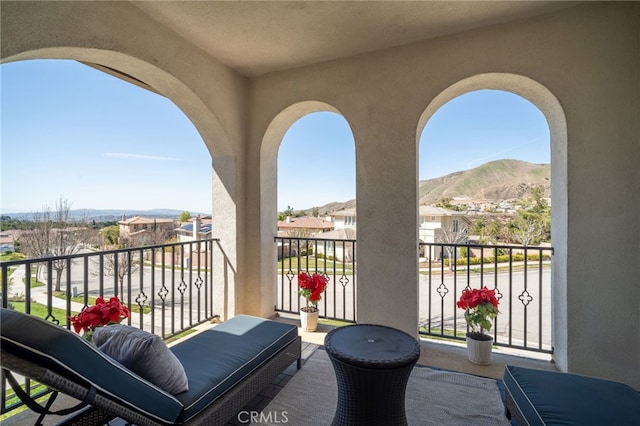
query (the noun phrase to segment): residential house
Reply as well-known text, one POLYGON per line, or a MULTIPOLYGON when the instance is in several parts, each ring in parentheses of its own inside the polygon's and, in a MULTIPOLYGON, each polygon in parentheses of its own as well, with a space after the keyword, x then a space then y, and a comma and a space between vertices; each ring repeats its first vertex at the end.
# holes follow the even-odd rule
POLYGON ((356 220, 356 207, 345 209, 332 213, 332 218, 335 225, 335 229, 356 229, 357 225, 356 220))
POLYGON ((178 242, 183 242, 196 241, 206 239, 210 239, 212 236, 212 226, 211 217, 206 217, 199 216, 190 219, 188 223, 182 225, 175 230, 178 242))
POLYGON ((164 242, 174 231, 176 221, 172 219, 154 218, 149 218, 137 216, 127 219, 125 215, 118 223, 119 229, 119 238, 120 242, 128 241, 131 244, 139 245, 156 244, 164 242))
POLYGON ((334 223, 325 219, 314 217, 306 217, 292 218, 289 216, 283 221, 278 221, 277 225, 278 231, 278 236, 297 237, 303 238, 306 237, 315 237, 324 232, 326 232, 334 229, 334 223))
POLYGON ((339 228, 317 235, 316 238, 326 241, 317 243, 316 252, 321 253, 330 259, 334 259, 340 261, 351 262, 355 261, 355 252, 354 241, 356 241, 356 231, 355 227, 349 227, 345 228, 339 228))
POLYGON ((14 230, 2 230, 0 233, 0 253, 11 252, 15 252, 15 242, 20 231, 14 230))
MULTIPOLYGON (((427 205, 419 205, 419 241, 425 243, 450 243, 463 244, 467 242, 468 231, 471 226, 471 222, 464 213, 444 208, 427 205)), ((447 252, 441 248, 434 247, 430 250, 426 247, 422 247, 420 255, 422 257, 438 260, 443 258, 447 252)))
MULTIPOLYGON (((356 160, 358 290, 355 310, 358 322, 384 324, 417 335, 419 280, 418 255, 418 146, 423 129, 439 109, 454 98, 475 90, 504 90, 526 98, 541 112, 549 127, 551 155, 552 236, 554 248, 552 274, 553 357, 558 369, 618 380, 640 389, 637 361, 640 357, 640 294, 638 287, 640 215, 640 119, 640 2, 576 1, 460 2, 304 2, 240 2, 73 2, 1 1, 1 62, 47 58, 79 61, 161 94, 178 106, 194 126, 211 156, 212 172, 213 226, 220 240, 213 258, 212 308, 226 317, 242 314, 272 317, 277 296, 276 244, 278 149, 288 129, 300 118, 315 111, 342 114, 352 131, 356 160), (606 298, 600 291, 607 282, 606 298)), ((331 161, 326 168, 311 173, 331 173, 331 161)))
MULTIPOLYGON (((334 229, 334 224, 330 221, 315 217, 305 217, 293 218, 287 215, 286 219, 277 223, 277 237, 306 238, 318 238, 324 233, 334 229)), ((298 254, 301 249, 314 244, 307 241, 285 240, 280 240, 278 243, 278 259, 298 254)))

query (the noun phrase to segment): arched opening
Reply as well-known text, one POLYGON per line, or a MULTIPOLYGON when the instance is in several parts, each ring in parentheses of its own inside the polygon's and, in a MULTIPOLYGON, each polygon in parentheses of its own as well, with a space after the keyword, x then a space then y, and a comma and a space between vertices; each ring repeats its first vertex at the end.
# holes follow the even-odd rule
POLYGON ((3 208, 24 212, 38 211, 44 205, 52 206, 57 197, 64 196, 75 209, 85 210, 92 220, 101 215, 104 219, 118 220, 124 215, 156 215, 164 217, 170 214, 157 209, 169 209, 189 212, 194 216, 198 214, 211 216, 211 162, 209 153, 196 129, 186 116, 167 98, 72 60, 31 60, 3 64, 3 157, 2 178, 3 208), (102 214, 93 210, 106 210, 102 214))
MULTIPOLYGON (((212 214, 212 228, 220 241, 212 262, 213 274, 222 278, 213 283, 215 293, 223 296, 211 300, 211 310, 225 317, 235 312, 237 308, 235 301, 235 282, 237 271, 238 216, 237 171, 238 167, 233 137, 229 135, 229 129, 223 128, 216 114, 225 113, 220 109, 228 106, 223 99, 219 102, 212 101, 213 106, 205 104, 197 91, 187 83, 180 80, 174 73, 170 73, 154 64, 130 55, 111 50, 93 48, 61 47, 51 47, 21 52, 14 57, 4 57, 5 64, 18 59, 71 59, 105 68, 125 78, 152 88, 173 102, 189 119, 201 137, 208 150, 212 163, 212 199, 215 204, 212 214)), ((225 81, 210 84, 223 86, 222 90, 226 90, 225 81)))
MULTIPOLYGON (((430 249, 443 248, 450 244, 453 250, 440 261, 443 277, 449 274, 454 278, 448 285, 442 281, 435 285, 427 283, 421 278, 420 291, 427 294, 426 298, 430 307, 435 302, 450 306, 434 321, 432 317, 422 321, 422 331, 431 334, 443 333, 442 329, 449 327, 462 339, 467 327, 464 321, 455 320, 457 316, 463 312, 457 312, 455 305, 456 300, 463 288, 485 286, 497 289, 499 296, 505 298, 500 302, 509 313, 508 318, 498 318, 496 329, 491 331, 494 337, 500 328, 507 333, 503 339, 507 341, 506 346, 527 347, 535 346, 527 341, 529 335, 537 327, 525 324, 517 325, 513 318, 516 311, 538 311, 537 315, 545 315, 544 308, 549 319, 545 323, 549 330, 547 340, 539 336, 536 349, 549 352, 558 348, 558 342, 562 342, 566 321, 563 317, 562 307, 566 305, 566 279, 566 254, 563 248, 566 244, 567 212, 566 187, 566 125, 563 112, 557 100, 546 88, 526 77, 508 74, 482 74, 463 80, 446 89, 431 102, 422 116, 418 128, 417 139, 424 142, 422 138, 428 136, 427 123, 437 119, 440 109, 445 112, 449 102, 464 99, 464 94, 483 94, 477 91, 497 90, 509 92, 507 96, 518 96, 522 102, 526 102, 528 108, 535 106, 548 125, 551 164, 550 175, 553 185, 551 191, 552 218, 551 225, 551 233, 555 250, 553 258, 553 266, 544 267, 545 273, 550 277, 546 286, 549 300, 545 300, 544 291, 539 294, 532 295, 531 277, 524 279, 524 287, 515 294, 507 293, 501 290, 499 255, 505 252, 512 254, 512 250, 508 247, 490 248, 494 265, 484 266, 484 260, 479 260, 481 274, 493 268, 496 274, 490 280, 480 277, 477 283, 470 272, 473 268, 470 260, 472 247, 452 247, 456 244, 463 243, 445 238, 440 239, 440 246, 434 245, 430 249), (534 296, 538 304, 536 308, 529 306, 534 296)), ((437 147, 421 146, 421 166, 427 150, 432 155, 439 150, 456 153, 460 136, 456 133, 456 129, 450 129, 437 147)), ((496 151, 472 150, 488 146, 479 144, 468 148, 476 156, 466 160, 470 167, 476 159, 491 159, 492 154, 517 153, 509 147, 496 147, 496 151)), ((431 195, 446 199, 440 206, 456 211, 456 205, 465 204, 464 200, 454 200, 436 193, 431 195)), ((421 217, 435 217, 437 212, 427 212, 427 208, 421 206, 424 212, 420 213, 421 217)), ((550 253, 540 252, 539 256, 551 259, 550 253)), ((528 277, 531 271, 526 269, 518 273, 528 277)), ((420 319, 429 308, 421 307, 420 319)), ((468 186, 482 179, 479 174, 468 186)), ((520 156, 524 152, 524 148, 515 148, 520 156)), ((486 255, 481 247, 479 255, 483 259, 486 255)), ((525 248, 524 254, 526 260, 530 254, 525 248)), ((448 183, 453 186, 455 179, 449 179, 448 183)), ((420 168, 421 178, 427 174, 420 168)), ((452 216, 445 211, 448 221, 452 216)), ((469 117, 460 117, 461 120, 469 120, 469 117)), ((531 141, 540 137, 530 136, 531 141)), ((516 125, 515 130, 524 131, 516 125)), ((470 124, 459 123, 460 127, 470 124)), ((487 113, 487 106, 481 113, 487 113)), ((433 201, 426 197, 424 201, 433 201)), ((429 250, 423 250, 427 256, 429 250)), ((486 125, 486 118, 482 123, 486 125)), ((425 235, 422 240, 429 237, 425 235)))
MULTIPOLYGON (((228 300, 223 297, 213 297, 213 293, 227 295, 233 293, 225 289, 234 287, 237 236, 235 227, 219 226, 236 218, 235 170, 230 170, 229 164, 235 164, 230 140, 212 112, 189 87, 174 76, 155 66, 128 55, 116 52, 82 48, 49 48, 21 54, 20 58, 39 59, 70 59, 105 68, 124 79, 164 95, 161 101, 180 117, 181 125, 189 128, 191 140, 204 142, 204 147, 200 145, 199 161, 203 163, 203 176, 194 176, 193 167, 180 172, 199 180, 203 178, 207 185, 204 194, 189 195, 187 190, 182 192, 161 190, 162 184, 150 189, 148 185, 140 184, 136 176, 136 168, 127 164, 121 169, 108 170, 113 173, 130 176, 128 184, 143 195, 155 189, 161 194, 178 200, 181 193, 187 197, 196 197, 206 200, 199 207, 193 206, 188 209, 204 209, 203 213, 213 213, 212 228, 219 230, 215 235, 221 241, 215 246, 210 242, 205 255, 201 248, 186 254, 188 248, 182 248, 182 255, 169 255, 170 262, 179 262, 178 270, 184 270, 181 265, 187 264, 200 270, 193 259, 207 259, 207 289, 203 286, 198 274, 185 279, 179 278, 171 282, 183 283, 177 291, 190 296, 184 298, 191 307, 198 306, 199 312, 192 314, 191 308, 184 309, 189 318, 182 323, 190 326, 208 316, 219 313, 226 315, 228 300), (202 303, 192 302, 191 285, 198 288, 196 297, 202 297, 202 303), (216 210, 212 212, 211 201, 212 197, 216 203, 216 210), (213 276, 224 277, 214 283, 213 276), (213 186, 211 176, 213 170, 213 186)), ((101 132, 94 121, 94 131, 89 127, 80 145, 73 145, 63 138, 64 133, 40 136, 49 140, 64 153, 65 149, 76 155, 75 150, 97 156, 91 141, 100 138, 106 139, 109 132, 118 130, 120 134, 110 134, 113 149, 104 153, 109 158, 121 161, 136 161, 171 162, 179 158, 180 144, 184 139, 173 133, 176 143, 165 153, 161 154, 157 146, 150 145, 141 152, 132 152, 131 148, 136 146, 136 138, 126 131, 135 117, 134 113, 125 124, 102 123, 103 128, 101 132)), ((127 268, 129 284, 122 282, 112 287, 109 291, 122 294, 128 305, 137 304, 144 306, 157 296, 161 298, 161 304, 172 303, 168 298, 171 290, 163 284, 151 292, 142 287, 154 282, 154 278, 147 279, 143 268, 135 266, 135 261, 129 261, 126 268, 114 266, 114 282, 117 272, 127 268), (132 290, 132 278, 140 283, 137 296, 132 290)), ((95 167, 82 172, 87 176, 66 177, 69 187, 87 187, 98 171, 95 167)), ((149 169, 148 174, 156 174, 156 181, 165 176, 171 177, 176 168, 166 166, 149 169)), ((87 295, 92 275, 90 262, 85 262, 82 285, 87 295)), ((123 254, 127 256, 157 260, 157 253, 140 251, 138 254, 123 254)), ((72 165, 76 172, 84 165, 79 153, 72 165)), ((79 117, 65 116, 63 125, 72 126, 79 117)), ((20 66, 11 62, 13 58, 6 58, 3 67, 20 66)), ((85 94, 99 95, 95 92, 96 88, 89 85, 85 94)), ((120 81, 101 75, 106 80, 121 86, 120 81)), ((18 184, 17 178, 13 176, 3 182, 18 184)), ((158 96, 142 90, 135 89, 147 96, 158 96)), ((103 108, 119 106, 111 105, 104 99, 103 108)), ((152 116, 159 111, 139 111, 152 116)), ((155 231, 158 222, 146 225, 155 231)), ((38 171, 30 169, 29 173, 38 175, 38 171)), ((172 129, 165 127, 164 132, 171 133, 172 129)), ((143 319, 141 315, 138 320, 142 325, 143 319)), ((23 155, 28 158, 29 154, 26 150, 23 155)), ((80 66, 74 62, 67 62, 75 66, 80 66)), ((171 224, 171 233, 176 228, 171 224)), ((98 268, 107 268, 102 263, 98 268)), ((107 182, 117 180, 112 177, 107 182)), ((101 193, 106 198, 110 194, 101 193)), ((131 253, 134 249, 124 249, 131 253)), ((98 292, 103 293, 103 286, 98 292)))
POLYGON ((261 183, 263 200, 269 207, 262 219, 270 222, 266 227, 274 233, 264 236, 264 240, 276 238, 276 248, 273 258, 267 265, 277 265, 277 271, 268 271, 277 283, 276 309, 283 312, 297 313, 305 301, 298 297, 297 276, 301 271, 326 275, 329 279, 327 290, 318 306, 322 316, 355 321, 355 279, 353 274, 355 237, 355 228, 345 229, 344 221, 335 222, 335 214, 355 205, 355 146, 352 133, 346 120, 331 106, 317 102, 303 102, 286 109, 272 122, 265 135, 262 151, 261 183), (276 205, 269 194, 277 195, 278 202, 276 214, 276 205))

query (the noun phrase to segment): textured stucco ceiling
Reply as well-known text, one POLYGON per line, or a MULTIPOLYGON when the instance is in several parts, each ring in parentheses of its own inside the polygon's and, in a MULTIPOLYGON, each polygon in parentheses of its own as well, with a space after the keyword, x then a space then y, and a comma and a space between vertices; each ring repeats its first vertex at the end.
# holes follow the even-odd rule
POLYGON ((132 1, 136 6, 149 16, 225 64, 245 75, 252 76, 373 51, 489 25, 537 15, 572 6, 576 2, 537 1, 310 1, 132 1))

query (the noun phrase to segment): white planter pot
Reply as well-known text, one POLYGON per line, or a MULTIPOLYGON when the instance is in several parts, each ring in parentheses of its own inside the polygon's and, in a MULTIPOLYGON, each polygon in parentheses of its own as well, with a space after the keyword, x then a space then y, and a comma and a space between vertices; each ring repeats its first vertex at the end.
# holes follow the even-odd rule
POLYGON ((466 339, 468 352, 468 357, 469 361, 475 364, 480 365, 488 365, 490 364, 492 348, 493 338, 489 340, 478 340, 471 338, 468 334, 466 339))
POLYGON ((303 331, 311 332, 316 331, 318 322, 319 312, 317 309, 315 312, 305 312, 303 307, 300 312, 301 327, 303 331))

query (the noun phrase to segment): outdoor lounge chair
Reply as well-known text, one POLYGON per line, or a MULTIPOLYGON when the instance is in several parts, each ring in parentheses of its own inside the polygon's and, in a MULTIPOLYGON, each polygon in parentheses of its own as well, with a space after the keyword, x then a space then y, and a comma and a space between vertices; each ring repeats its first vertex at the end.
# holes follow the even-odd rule
MULTIPOLYGON (((30 378, 46 385, 53 390, 70 396, 80 401, 74 412, 65 420, 65 424, 103 424, 113 418, 121 418, 136 425, 153 425, 196 424, 217 425, 226 423, 294 361, 300 369, 301 343, 296 326, 254 317, 241 315, 174 345, 170 350, 184 367, 189 390, 173 395, 163 390, 124 367, 73 332, 37 317, 2 308, 0 320, 1 338, 0 344, 2 369, 9 376, 11 372, 30 378)), ((29 407, 47 414, 48 408, 38 407, 29 407)), ((149 365, 154 365, 155 359, 149 359, 149 365)), ((167 367, 158 364, 159 369, 167 367)))

